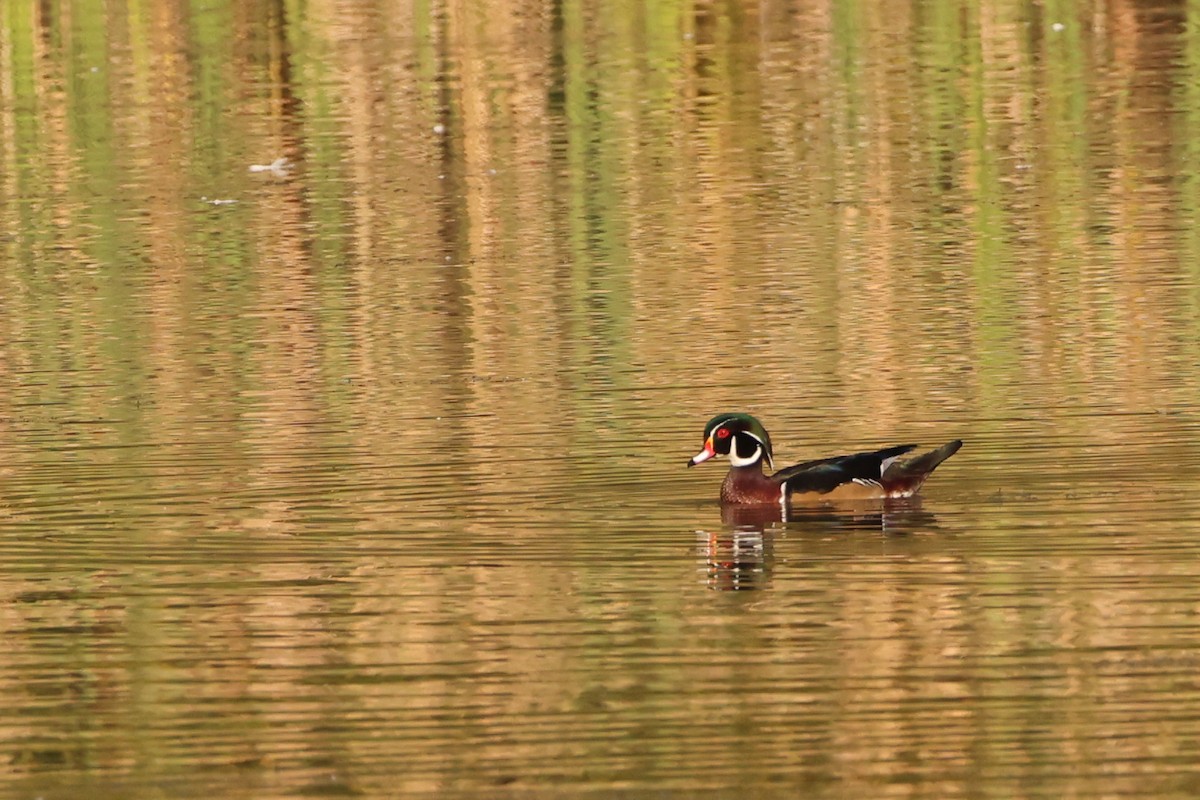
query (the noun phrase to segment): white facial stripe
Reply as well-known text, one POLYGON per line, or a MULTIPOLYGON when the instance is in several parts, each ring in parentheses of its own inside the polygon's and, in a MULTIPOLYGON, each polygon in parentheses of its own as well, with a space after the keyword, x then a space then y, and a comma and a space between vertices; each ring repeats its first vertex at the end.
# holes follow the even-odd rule
MULTIPOLYGON (((755 434, 745 431, 741 434, 748 436, 758 442, 760 446, 759 449, 766 460, 768 465, 772 470, 774 469, 773 460, 769 453, 766 451, 765 442, 755 434)), ((731 450, 731 462, 733 459, 733 453, 731 450)))
MULTIPOLYGON (((731 465, 735 467, 749 466, 759 461, 762 456, 763 449, 761 440, 751 434, 745 434, 759 443, 752 454, 748 458, 743 458, 738 455, 736 444, 730 443, 734 446, 730 447, 729 457, 731 465)), ((734 434, 738 436, 743 434, 734 434)))

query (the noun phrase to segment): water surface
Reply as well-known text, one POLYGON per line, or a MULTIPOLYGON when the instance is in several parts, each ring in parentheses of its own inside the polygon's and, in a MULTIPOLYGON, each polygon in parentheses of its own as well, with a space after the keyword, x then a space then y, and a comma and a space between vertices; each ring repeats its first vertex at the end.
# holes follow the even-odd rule
POLYGON ((1197 237, 1200 55, 1191 9, 1177 4, 605 4, 214 3, 8 4, 0 9, 0 602, 7 648, 0 658, 0 795, 7 797, 586 796, 1192 797, 1200 748, 1200 446, 1200 241, 1197 237), (748 410, 768 424, 780 463, 901 442, 967 441, 914 502, 801 509, 784 520, 721 512, 718 466, 683 469, 713 413, 748 410))

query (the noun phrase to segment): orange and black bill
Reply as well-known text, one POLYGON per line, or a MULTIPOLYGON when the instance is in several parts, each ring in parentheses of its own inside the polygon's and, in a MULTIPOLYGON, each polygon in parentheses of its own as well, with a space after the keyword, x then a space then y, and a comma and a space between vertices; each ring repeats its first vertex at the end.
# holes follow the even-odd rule
POLYGON ((716 455, 711 435, 705 441, 703 450, 688 461, 688 468, 704 462, 710 459, 716 455))

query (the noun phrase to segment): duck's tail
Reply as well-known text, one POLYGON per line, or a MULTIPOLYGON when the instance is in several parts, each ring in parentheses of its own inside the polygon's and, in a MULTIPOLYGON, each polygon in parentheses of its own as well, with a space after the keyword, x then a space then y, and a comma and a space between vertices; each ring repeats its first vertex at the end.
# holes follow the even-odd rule
POLYGON ((964 443, 960 440, 953 440, 940 447, 907 461, 900 461, 899 458, 884 466, 881 477, 881 482, 888 497, 908 497, 915 493, 930 475, 940 464, 958 451, 964 443))

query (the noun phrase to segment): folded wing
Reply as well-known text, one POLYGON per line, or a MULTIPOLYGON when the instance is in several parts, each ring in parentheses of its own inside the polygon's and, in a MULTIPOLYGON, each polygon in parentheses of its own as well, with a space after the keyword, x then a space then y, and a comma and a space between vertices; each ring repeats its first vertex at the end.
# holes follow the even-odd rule
POLYGON ((844 484, 856 483, 886 487, 883 480, 885 472, 889 473, 895 470, 898 457, 914 449, 917 445, 909 444, 877 450, 808 461, 785 469, 775 474, 773 478, 786 486, 788 494, 809 493, 825 494, 844 484))

